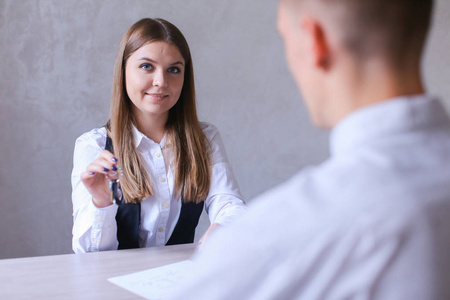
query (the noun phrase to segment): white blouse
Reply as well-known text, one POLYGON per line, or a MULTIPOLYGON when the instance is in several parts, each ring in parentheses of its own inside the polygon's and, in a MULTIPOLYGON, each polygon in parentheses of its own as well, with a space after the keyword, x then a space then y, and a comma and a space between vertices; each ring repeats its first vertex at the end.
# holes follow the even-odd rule
MULTIPOLYGON (((74 218, 72 247, 75 253, 79 253, 108 250, 116 250, 118 246, 117 235, 117 226, 115 218, 118 206, 114 204, 104 208, 97 208, 92 201, 92 197, 82 182, 80 176, 82 172, 86 171, 87 166, 95 160, 105 148, 106 136, 106 129, 102 127, 90 131, 82 135, 76 140, 74 154, 74 166, 71 179, 72 185, 73 218, 74 218)), ((181 209, 181 203, 180 198, 174 196, 174 176, 171 164, 173 157, 169 147, 165 147, 165 136, 159 145, 134 128, 134 142, 146 165, 145 166, 150 176, 154 194, 144 200, 141 205, 140 247, 164 246, 169 239, 176 225, 181 209)), ((211 184, 209 193, 205 201, 205 208, 209 216, 210 222, 225 225, 246 210, 245 204, 226 154, 219 132, 215 126, 205 123, 201 123, 202 129, 211 144, 212 162, 211 184)))

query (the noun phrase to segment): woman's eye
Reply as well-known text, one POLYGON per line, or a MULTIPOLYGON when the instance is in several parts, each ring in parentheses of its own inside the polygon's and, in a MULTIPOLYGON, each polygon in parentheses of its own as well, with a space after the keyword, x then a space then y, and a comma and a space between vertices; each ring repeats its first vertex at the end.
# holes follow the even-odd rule
POLYGON ((181 72, 180 68, 176 67, 170 67, 168 70, 168 72, 173 73, 179 73, 181 72))
POLYGON ((140 68, 144 70, 149 71, 153 69, 153 66, 151 64, 145 63, 143 64, 142 65, 141 63, 140 68))

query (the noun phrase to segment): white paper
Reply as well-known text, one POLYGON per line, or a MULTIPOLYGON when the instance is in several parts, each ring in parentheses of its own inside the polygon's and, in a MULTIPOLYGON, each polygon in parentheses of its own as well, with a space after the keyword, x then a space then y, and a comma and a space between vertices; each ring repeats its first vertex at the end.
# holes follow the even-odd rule
POLYGON ((192 261, 187 260, 150 269, 143 271, 121 276, 113 277, 107 280, 127 290, 143 297, 147 299, 156 300, 164 299, 174 290, 184 277, 188 269, 194 265, 192 261))

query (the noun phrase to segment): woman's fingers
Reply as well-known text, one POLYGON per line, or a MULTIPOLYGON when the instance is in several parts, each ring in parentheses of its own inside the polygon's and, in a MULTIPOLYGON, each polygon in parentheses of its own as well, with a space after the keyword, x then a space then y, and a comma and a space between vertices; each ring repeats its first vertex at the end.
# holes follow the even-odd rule
POLYGON ((95 161, 88 165, 86 171, 81 174, 81 178, 86 187, 91 190, 98 188, 104 190, 104 186, 108 184, 108 181, 105 176, 106 175, 110 180, 117 179, 119 175, 118 172, 117 161, 111 152, 104 150, 95 161))
POLYGON ((117 165, 117 160, 111 152, 104 150, 95 161, 88 165, 86 171, 81 174, 81 179, 83 183, 89 191, 93 197, 94 204, 99 207, 103 207, 111 204, 111 192, 109 189, 109 180, 119 179, 120 175, 119 172, 119 168, 117 165))
MULTIPOLYGON (((104 150, 101 155, 105 160, 107 162, 110 164, 110 168, 105 168, 108 169, 107 174, 110 179, 119 179, 121 175, 120 172, 121 172, 120 168, 117 164, 117 160, 113 154, 107 150, 104 150)), ((106 171, 105 169, 103 170, 106 171)))
POLYGON ((111 152, 107 150, 105 150, 100 154, 99 158, 103 158, 106 161, 114 165, 117 163, 117 160, 111 152))
POLYGON ((87 167, 87 172, 93 175, 92 173, 98 173, 107 175, 112 179, 117 179, 118 177, 118 171, 117 160, 112 153, 106 150, 104 150, 96 160, 87 167))
POLYGON ((115 166, 116 168, 117 161, 111 152, 104 150, 100 155, 94 162, 101 166, 102 166, 104 174, 105 173, 106 173, 113 169, 115 166))

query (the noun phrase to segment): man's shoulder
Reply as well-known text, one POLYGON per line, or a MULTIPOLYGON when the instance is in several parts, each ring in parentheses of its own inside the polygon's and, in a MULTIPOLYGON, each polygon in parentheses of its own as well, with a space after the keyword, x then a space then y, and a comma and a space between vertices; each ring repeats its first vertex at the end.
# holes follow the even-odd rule
POLYGON ((439 191, 435 190, 433 195, 430 190, 431 185, 425 182, 412 186, 411 182, 397 178, 395 174, 384 178, 377 178, 373 176, 382 176, 383 172, 371 170, 362 166, 358 166, 358 162, 342 164, 329 160, 318 166, 304 169, 285 182, 265 192, 251 201, 249 207, 255 218, 264 219, 268 218, 282 222, 284 218, 300 224, 321 227, 324 222, 335 223, 342 227, 362 226, 386 228, 394 224, 389 224, 388 220, 392 219, 396 226, 400 226, 400 221, 403 225, 421 216, 427 217, 430 206, 446 205, 445 195, 450 196, 450 188, 436 187, 439 191), (443 194, 442 198, 437 192, 443 194), (436 199, 431 200, 432 196, 436 199))
POLYGON ((256 215, 260 214, 264 218, 265 214, 270 215, 270 218, 274 219, 280 217, 281 219, 286 218, 290 218, 286 215, 290 214, 294 215, 311 213, 316 210, 321 206, 313 191, 315 187, 311 185, 317 176, 317 172, 320 172, 320 167, 307 167, 297 173, 288 180, 264 192, 252 200, 249 205, 249 209, 256 215))

